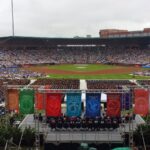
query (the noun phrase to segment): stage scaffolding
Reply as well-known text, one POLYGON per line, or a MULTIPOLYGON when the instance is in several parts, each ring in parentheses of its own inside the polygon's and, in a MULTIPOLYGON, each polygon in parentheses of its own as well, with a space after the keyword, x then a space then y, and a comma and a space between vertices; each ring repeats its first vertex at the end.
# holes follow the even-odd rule
MULTIPOLYGON (((30 89, 35 91, 35 95, 37 93, 45 93, 43 95, 44 102, 44 106, 46 106, 45 102, 46 98, 46 93, 60 93, 64 94, 71 93, 97 93, 114 94, 120 94, 122 99, 123 103, 125 103, 125 94, 130 94, 131 110, 131 115, 133 115, 133 106, 134 92, 133 94, 134 89, 146 89, 150 91, 150 85, 146 85, 141 87, 137 86, 119 86, 119 88, 117 89, 89 89, 85 90, 75 89, 50 89, 52 88, 47 89, 46 90, 44 85, 8 85, 7 83, 2 86, 5 87, 6 93, 7 94, 8 89, 14 89, 18 90, 27 89, 29 90, 30 89)), ((133 121, 131 118, 129 125, 129 145, 130 147, 133 143, 133 121)), ((40 135, 39 128, 39 120, 38 122, 35 118, 35 122, 36 138, 36 146, 38 147, 40 146, 39 141, 39 133, 40 135)), ((7 108, 8 101, 6 95, 5 99, 6 107, 7 108)), ((37 110, 35 108, 35 114, 37 114, 37 110)), ((35 103, 36 101, 36 95, 35 97, 35 103)), ((122 109, 123 112, 126 109, 122 109)), ((45 132, 44 134, 46 134, 45 132)))
POLYGON ((36 91, 40 93, 65 93, 63 94, 68 93, 107 93, 105 94, 110 93, 128 93, 130 92, 130 88, 126 87, 125 89, 124 87, 119 89, 89 89, 85 90, 81 89, 83 90, 79 89, 54 89, 48 88, 50 89, 45 89, 43 85, 32 85, 28 86, 24 85, 3 85, 7 88, 5 89, 14 89, 18 90, 25 89, 31 89, 36 91))

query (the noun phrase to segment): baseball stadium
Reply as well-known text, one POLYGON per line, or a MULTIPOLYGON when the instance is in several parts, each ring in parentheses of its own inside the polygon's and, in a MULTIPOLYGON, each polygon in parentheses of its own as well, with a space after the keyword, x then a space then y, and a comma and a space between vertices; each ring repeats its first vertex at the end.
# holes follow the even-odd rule
POLYGON ((122 1, 112 0, 55 0, 0 0, 0 149, 7 150, 150 150, 150 25, 149 8, 150 2, 145 0, 122 1))
MULTIPOLYGON (((1 67, 6 68, 7 75, 11 77, 16 76, 10 71, 19 71, 22 77, 25 76, 33 77, 37 75, 37 76, 41 77, 41 75, 45 77, 63 79, 61 78, 76 79, 149 79, 149 73, 149 37, 142 37, 110 38, 79 38, 80 39, 72 38, 39 38, 17 37, 5 37, 0 39, 1 43, 1 53, 5 55, 5 60, 1 60, 1 67), (8 59, 11 57, 12 60, 8 59)), ((2 73, 6 70, 1 68, 2 72, 1 77, 5 77, 6 75, 2 73)))
MULTIPOLYGON (((114 34, 114 32, 104 30, 100 32, 100 38, 52 38, 30 37, 0 37, 0 44, 0 105, 1 129, 3 129, 3 125, 10 129, 9 138, 2 138, 2 130, 0 135, 1 147, 13 147, 16 149, 20 149, 25 146, 40 149, 40 147, 47 149, 101 149, 107 150, 119 147, 127 147, 123 149, 129 149, 134 146, 142 145, 141 138, 135 138, 138 126, 146 124, 144 118, 149 117, 150 91, 150 29, 144 29, 143 31, 135 32, 130 32, 125 34, 119 31, 114 34)), ((141 130, 141 135, 143 142, 147 144, 150 142, 145 140, 141 130)))

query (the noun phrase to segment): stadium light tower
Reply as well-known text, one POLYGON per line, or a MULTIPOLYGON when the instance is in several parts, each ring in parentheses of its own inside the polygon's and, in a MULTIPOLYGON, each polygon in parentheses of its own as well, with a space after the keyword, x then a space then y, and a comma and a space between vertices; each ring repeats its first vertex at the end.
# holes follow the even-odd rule
POLYGON ((12 35, 14 38, 14 11, 13 4, 13 0, 11 0, 11 9, 12 21, 12 35))

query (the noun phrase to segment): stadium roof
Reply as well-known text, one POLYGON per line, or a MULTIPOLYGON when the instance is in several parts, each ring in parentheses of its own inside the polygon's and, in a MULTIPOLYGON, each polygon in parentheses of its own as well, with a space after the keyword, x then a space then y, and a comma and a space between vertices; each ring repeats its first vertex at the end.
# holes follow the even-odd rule
POLYGON ((38 47, 56 47, 59 45, 98 45, 115 46, 136 46, 145 46, 150 45, 150 36, 148 37, 135 37, 117 38, 79 38, 54 38, 36 37, 29 37, 17 36, 13 37, 11 36, 9 37, 0 37, 0 47, 38 47))

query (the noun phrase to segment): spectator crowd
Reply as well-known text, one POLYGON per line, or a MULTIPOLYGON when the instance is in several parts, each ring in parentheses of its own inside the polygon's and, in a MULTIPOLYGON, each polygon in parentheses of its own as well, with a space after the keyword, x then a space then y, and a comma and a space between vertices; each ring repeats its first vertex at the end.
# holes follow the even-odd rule
POLYGON ((121 89, 123 85, 124 86, 131 86, 136 84, 132 82, 131 82, 128 80, 87 80, 87 88, 90 89, 121 89))
MULTIPOLYGON (((42 50, 44 49, 38 50, 15 50, 17 49, 12 50, 0 49, 0 77, 3 78, 3 77, 10 78, 29 78, 40 77, 44 77, 45 75, 40 73, 28 71, 26 70, 20 69, 21 66, 27 65, 56 64, 91 64, 95 63, 112 64, 127 64, 125 65, 137 64, 141 65, 150 63, 150 50, 148 49, 135 49, 119 48, 105 47, 101 48, 95 47, 79 47, 73 46, 71 47, 59 47, 56 49, 42 50)), ((149 75, 149 72, 144 73, 149 75)))
POLYGON ((148 76, 146 77, 150 76, 150 70, 145 70, 143 71, 138 71, 133 73, 133 75, 144 76, 148 76))
POLYGON ((48 87, 46 88, 53 89, 78 89, 80 88, 80 84, 79 80, 73 79, 72 80, 66 79, 40 79, 36 80, 33 84, 34 85, 45 85, 48 87))
POLYGON ((138 80, 138 83, 143 86, 150 86, 150 80, 138 80))
POLYGON ((0 66, 3 67, 8 67, 16 65, 33 64, 47 64, 54 63, 58 64, 65 63, 75 63, 73 64, 80 63, 88 64, 93 63, 112 63, 133 64, 146 64, 150 63, 150 50, 148 49, 138 49, 114 48, 103 48, 77 47, 64 47, 66 48, 61 48, 46 50, 0 50, 0 66))

